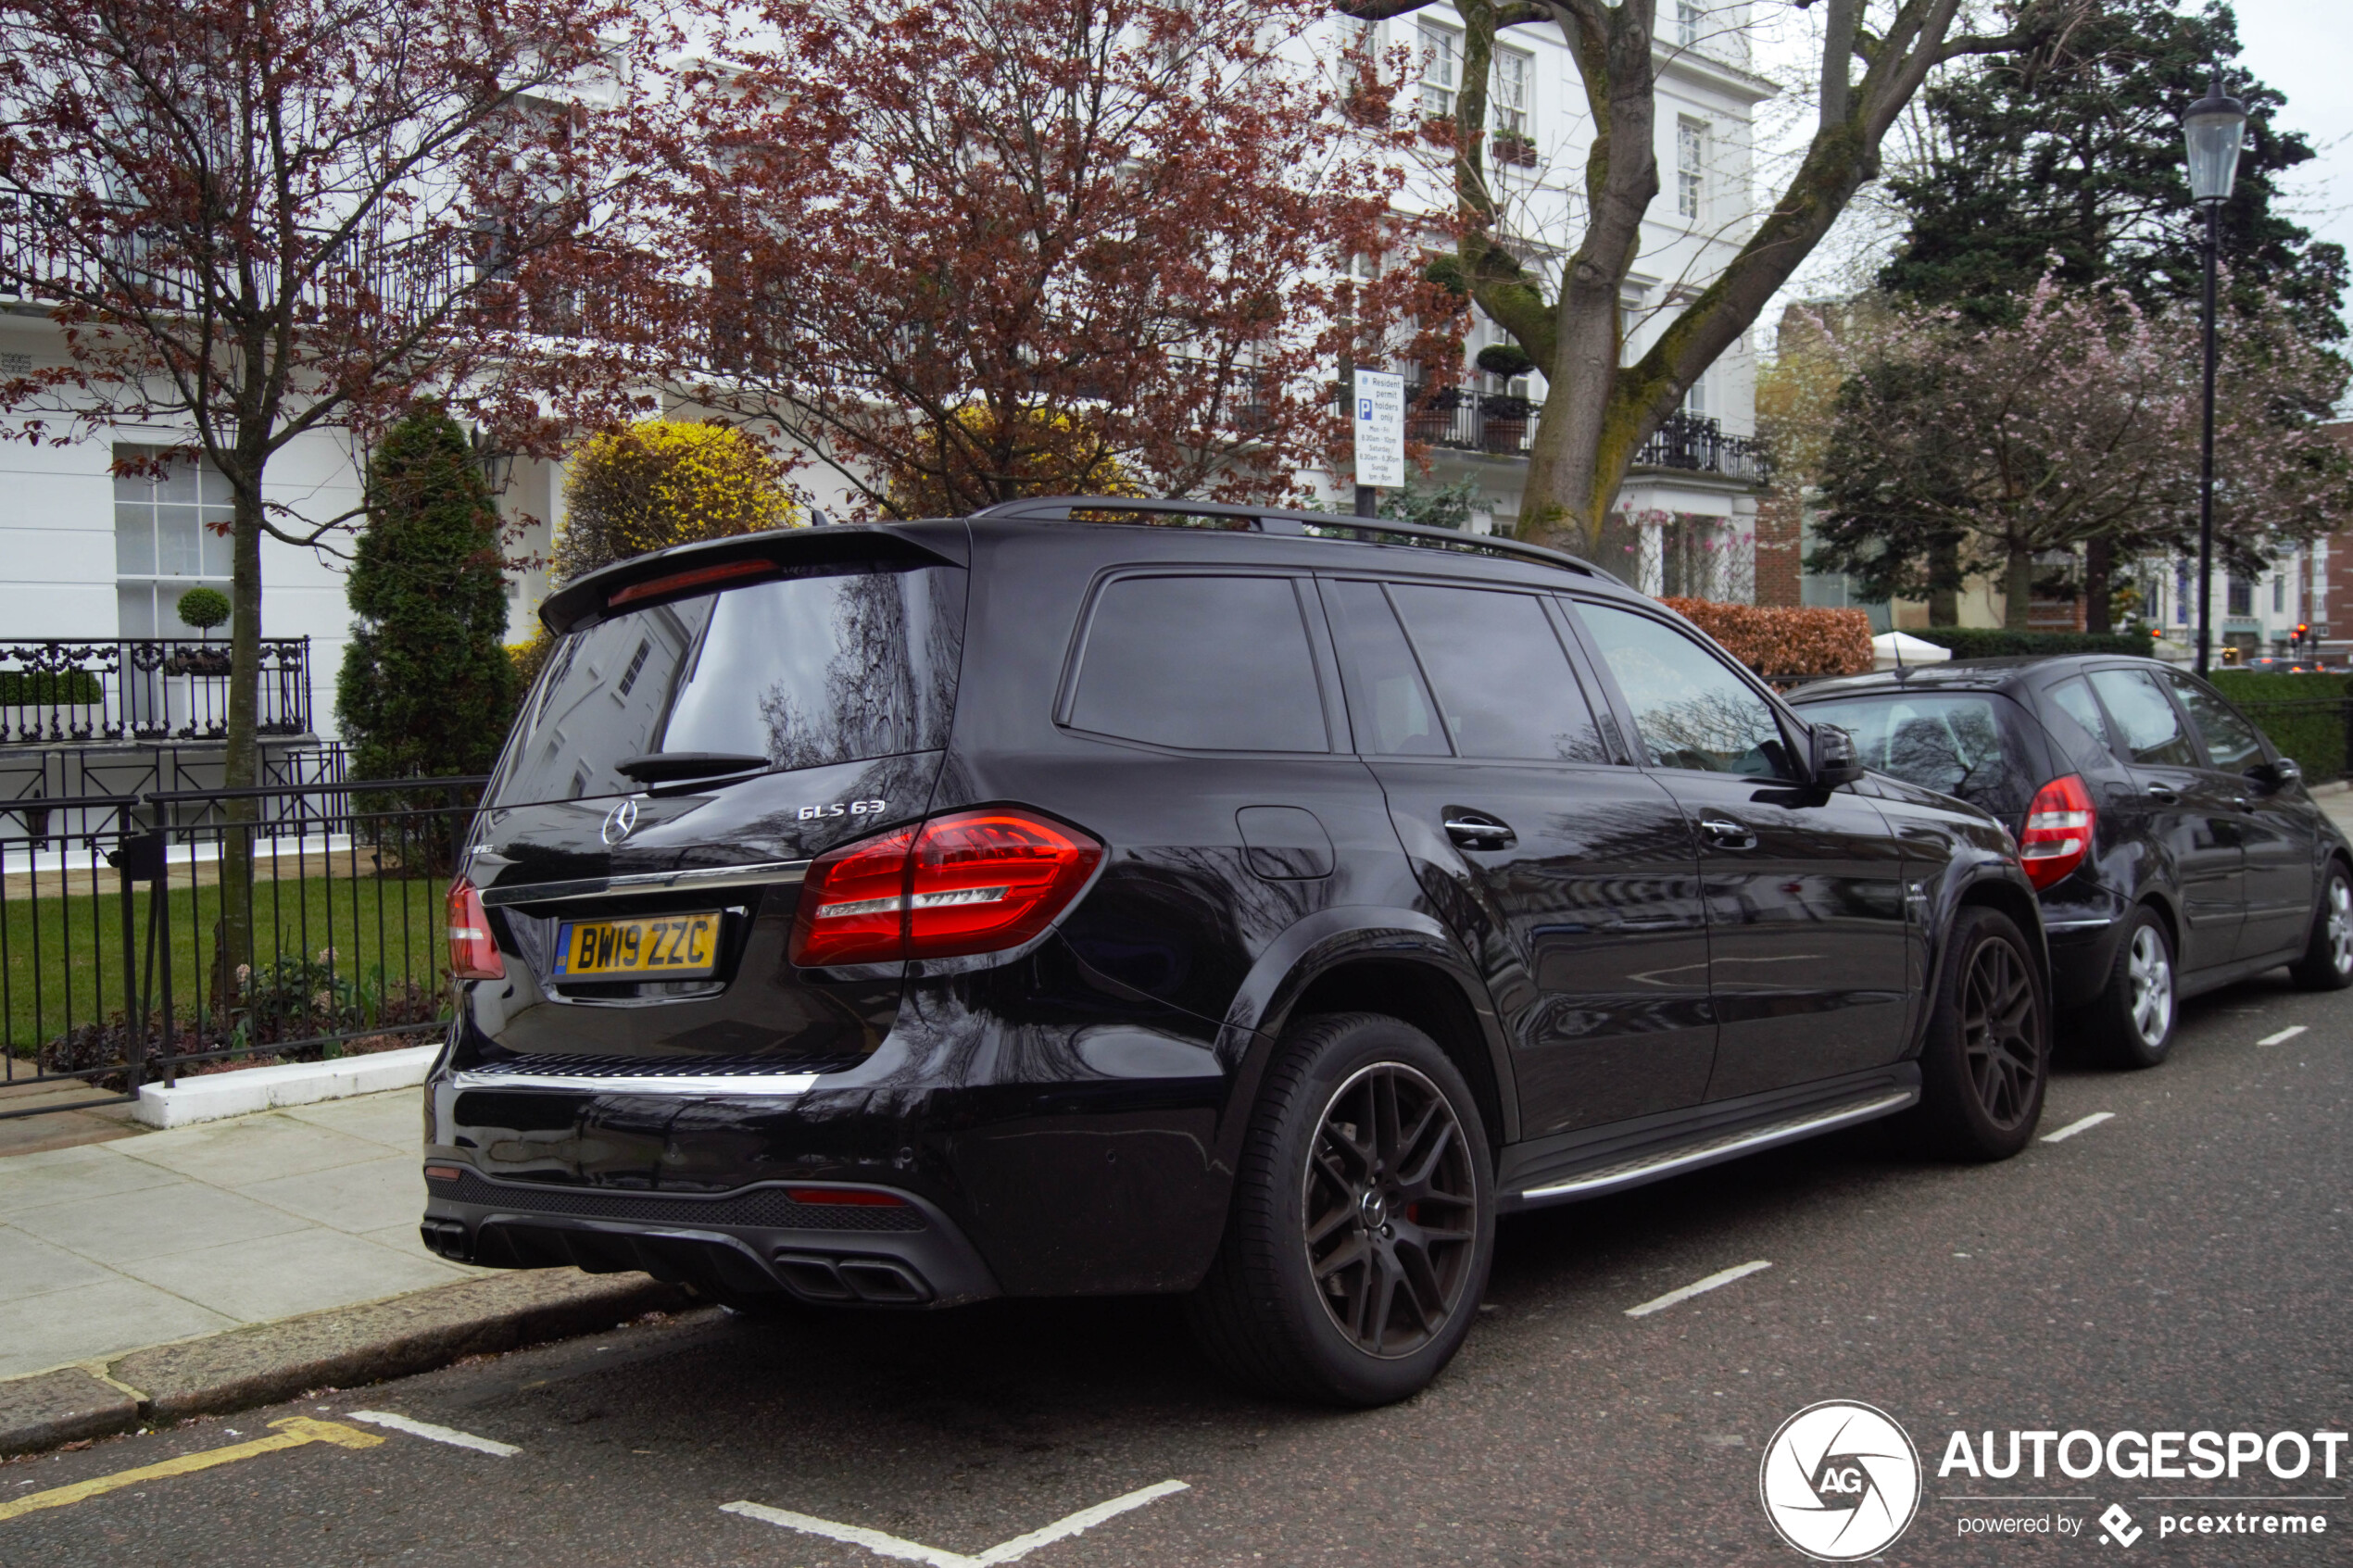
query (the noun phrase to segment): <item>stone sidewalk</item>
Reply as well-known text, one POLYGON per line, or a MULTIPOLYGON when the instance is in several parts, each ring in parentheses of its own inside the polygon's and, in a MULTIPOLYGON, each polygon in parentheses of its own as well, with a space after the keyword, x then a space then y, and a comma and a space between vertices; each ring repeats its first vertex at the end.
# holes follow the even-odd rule
POLYGON ((105 1359, 143 1347, 440 1286, 491 1273, 450 1263, 425 1251, 415 1230, 422 1206, 420 1096, 413 1088, 0 1159, 0 1378, 105 1359))

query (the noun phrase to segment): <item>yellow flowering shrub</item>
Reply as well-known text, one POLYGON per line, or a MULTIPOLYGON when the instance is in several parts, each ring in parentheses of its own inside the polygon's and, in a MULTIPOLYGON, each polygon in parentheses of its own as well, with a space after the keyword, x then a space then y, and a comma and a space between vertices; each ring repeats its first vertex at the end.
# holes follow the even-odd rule
POLYGON ((801 518, 784 488, 780 467, 757 440, 730 426, 656 419, 594 437, 574 455, 565 482, 566 520, 552 554, 551 573, 560 583, 627 558, 679 544, 799 525, 801 518))
POLYGON ((1028 409, 1003 422, 986 403, 969 403, 955 410, 955 431, 928 430, 891 477, 888 501, 900 517, 955 516, 988 504, 1032 495, 1144 495, 1126 467, 1104 445, 1100 433, 1068 414, 1028 409))

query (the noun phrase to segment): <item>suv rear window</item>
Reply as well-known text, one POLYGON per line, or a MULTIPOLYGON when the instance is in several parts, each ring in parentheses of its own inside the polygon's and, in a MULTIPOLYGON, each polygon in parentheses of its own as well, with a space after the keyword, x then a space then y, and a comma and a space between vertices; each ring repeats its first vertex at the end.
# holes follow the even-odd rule
POLYGON ((560 638, 528 701, 491 797, 499 806, 631 792, 643 786, 615 771, 623 760, 657 752, 709 752, 766 757, 774 769, 795 770, 939 748, 946 741, 959 672, 964 573, 954 568, 875 565, 815 570, 625 613, 560 638))
POLYGON ((1067 723, 1096 734, 1189 750, 1326 752, 1330 748, 1320 689, 1297 593, 1290 578, 1264 576, 1153 576, 1117 579, 1101 592, 1093 610, 1067 723))
POLYGON ((1809 721, 1826 721, 1852 734, 1864 766, 1999 812, 2015 809, 2025 769, 2014 737, 2015 720, 2006 710, 2007 699, 1978 695, 1904 693, 1804 704, 1803 712, 1809 721))

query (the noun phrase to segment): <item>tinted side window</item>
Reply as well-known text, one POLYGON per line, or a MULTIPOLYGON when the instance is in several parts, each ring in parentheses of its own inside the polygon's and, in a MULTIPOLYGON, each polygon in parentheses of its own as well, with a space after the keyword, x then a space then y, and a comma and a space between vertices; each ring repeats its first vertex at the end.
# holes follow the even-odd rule
POLYGON ((2206 685, 2178 672, 2168 671, 2168 677, 2199 733, 2214 768, 2235 772, 2265 760, 2261 739, 2252 725, 2220 696, 2206 685))
POLYGON ((1415 659, 1380 584, 1358 581, 1329 581, 1323 584, 1343 653, 1343 680, 1359 749, 1380 755, 1446 756, 1450 750, 1415 659))
POLYGON ((2087 683, 2079 676, 2059 681, 2044 692, 2045 727, 2079 768, 2096 770, 2113 765, 2117 749, 2104 715, 2087 683))
POLYGON ((1594 717, 1541 600, 1529 595, 1476 589, 1398 584, 1390 590, 1428 679, 1457 756, 1472 758, 1607 762, 1594 717))
POLYGON ((1867 696, 1805 705, 1803 710, 1808 721, 1825 721, 1849 731, 1864 766, 1970 801, 1991 810, 2003 811, 2024 807, 2023 776, 2014 734, 2018 720, 2003 698, 1986 696, 1908 692, 1867 696))
POLYGON ((1296 590, 1289 579, 1251 576, 1156 576, 1122 579, 1110 584, 1098 598, 1087 639, 1069 721, 1076 727, 1109 735, 1191 749, 1322 752, 1330 749, 1319 688, 1296 590))
POLYGON ((2198 765, 2195 749, 2174 709, 2156 682, 2144 670, 2112 669, 2091 671, 2089 680, 2117 728, 2126 754, 2135 762, 2146 765, 2192 767, 2198 765))
POLYGON ((1579 603, 1577 610, 1630 707, 1644 754, 1654 766, 1785 779, 1795 778, 1793 765, 1771 707, 1714 655, 1678 630, 1647 617, 1604 605, 1579 603))

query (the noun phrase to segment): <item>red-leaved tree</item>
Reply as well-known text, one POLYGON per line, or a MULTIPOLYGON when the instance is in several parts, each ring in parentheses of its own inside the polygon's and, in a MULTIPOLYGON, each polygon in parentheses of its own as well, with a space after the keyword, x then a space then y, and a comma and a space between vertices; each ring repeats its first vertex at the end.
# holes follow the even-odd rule
POLYGON ((1344 425, 1333 395, 1333 367, 1354 354, 1412 354, 1423 307, 1433 341, 1452 330, 1454 306, 1406 267, 1366 261, 1397 254, 1395 143, 1349 122, 1302 43, 1320 8, 1307 0, 965 0, 853 8, 767 2, 759 44, 736 44, 708 84, 702 156, 683 169, 675 211, 679 250, 707 258, 712 287, 693 396, 803 447, 878 516, 964 510, 1046 490, 1262 498, 1290 489, 1295 470, 1327 461, 1344 425))
MULTIPOLYGON (((615 335, 582 314, 584 303, 611 300, 633 253, 606 240, 627 215, 635 165, 654 145, 662 6, 648 0, 25 0, 0 10, 0 286, 47 309, 62 333, 57 358, 0 384, 1 434, 50 443, 98 437, 124 423, 167 430, 165 462, 202 460, 224 477, 234 502, 226 784, 257 783, 262 538, 318 546, 354 513, 271 488, 271 465, 297 440, 333 431, 361 446, 422 392, 508 432, 510 449, 546 433, 546 409, 616 379, 623 355, 566 339, 615 335)), ((221 965, 243 961, 251 860, 241 827, 225 846, 221 965)), ((251 801, 231 799, 232 822, 250 821, 251 801)))

